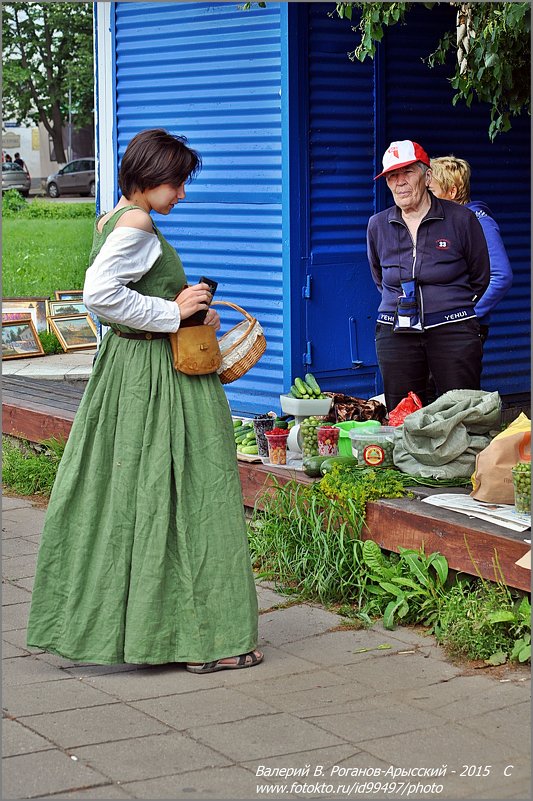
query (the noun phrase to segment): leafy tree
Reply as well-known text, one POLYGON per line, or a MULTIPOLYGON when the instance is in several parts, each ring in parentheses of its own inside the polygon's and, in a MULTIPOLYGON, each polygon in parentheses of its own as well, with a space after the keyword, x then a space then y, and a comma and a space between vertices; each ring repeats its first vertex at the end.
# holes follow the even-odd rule
MULTIPOLYGON (((455 50, 454 71, 450 81, 456 92, 452 100, 454 106, 460 99, 470 106, 474 98, 491 104, 491 121, 488 135, 493 141, 497 134, 511 129, 510 117, 525 111, 530 112, 530 24, 530 2, 493 2, 453 3, 449 4, 457 8, 456 29, 444 32, 435 50, 424 60, 431 66, 446 63, 448 54, 455 50)), ((383 38, 385 27, 404 22, 407 13, 415 3, 401 2, 363 2, 347 3, 336 3, 336 12, 339 17, 351 20, 354 8, 360 12, 359 25, 352 29, 359 35, 359 42, 353 52, 349 53, 350 59, 363 61, 367 57, 374 58, 377 43, 383 38)), ((423 3, 428 9, 439 3, 423 3)))
POLYGON ((2 4, 3 73, 3 119, 14 119, 20 124, 30 121, 35 123, 42 122, 52 139, 58 163, 66 161, 62 132, 68 113, 68 95, 71 88, 73 125, 78 129, 92 122, 94 105, 92 4, 87 2, 17 2, 2 4))

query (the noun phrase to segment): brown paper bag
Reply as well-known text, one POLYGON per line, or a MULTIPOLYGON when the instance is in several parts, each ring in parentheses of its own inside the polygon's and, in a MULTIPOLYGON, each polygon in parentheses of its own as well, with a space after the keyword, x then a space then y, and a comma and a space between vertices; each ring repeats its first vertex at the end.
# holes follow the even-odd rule
POLYGON ((477 500, 491 503, 514 504, 514 494, 513 479, 511 470, 518 461, 529 461, 531 457, 531 426, 530 421, 525 414, 521 413, 518 418, 492 440, 490 444, 477 455, 475 472, 472 477, 473 490, 470 495, 477 500))

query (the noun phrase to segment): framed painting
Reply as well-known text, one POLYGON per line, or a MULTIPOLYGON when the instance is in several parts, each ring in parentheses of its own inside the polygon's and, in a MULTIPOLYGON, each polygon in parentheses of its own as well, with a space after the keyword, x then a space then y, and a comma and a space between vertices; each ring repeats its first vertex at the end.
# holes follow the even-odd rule
POLYGON ((26 319, 2 321, 2 359, 6 359, 25 358, 44 355, 44 351, 34 324, 32 319, 29 315, 26 319))
POLYGON ((82 301, 83 295, 83 290, 62 290, 58 291, 55 291, 55 300, 71 300, 82 301))
POLYGON ((48 297, 13 297, 13 298, 2 298, 2 322, 14 321, 23 319, 30 315, 37 332, 47 331, 47 309, 48 297))
POLYGON ((88 311, 84 303, 80 300, 51 300, 48 302, 49 316, 70 316, 78 314, 87 314, 88 311))
POLYGON ((59 317, 50 317, 50 326, 52 330, 56 335, 62 347, 65 352, 69 351, 93 348, 97 346, 96 328, 91 318, 88 314, 75 314, 59 317))

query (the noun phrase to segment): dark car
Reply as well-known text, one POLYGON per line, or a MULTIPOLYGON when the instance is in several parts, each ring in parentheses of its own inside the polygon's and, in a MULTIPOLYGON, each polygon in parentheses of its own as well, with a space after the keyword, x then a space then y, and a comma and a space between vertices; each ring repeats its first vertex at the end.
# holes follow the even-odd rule
POLYGON ((58 171, 47 178, 46 187, 46 191, 50 197, 55 198, 65 194, 76 194, 95 197, 95 159, 88 157, 71 161, 58 171))
POLYGON ((14 162, 2 162, 2 191, 6 191, 10 189, 17 189, 24 197, 28 196, 31 184, 31 179, 27 172, 14 162))

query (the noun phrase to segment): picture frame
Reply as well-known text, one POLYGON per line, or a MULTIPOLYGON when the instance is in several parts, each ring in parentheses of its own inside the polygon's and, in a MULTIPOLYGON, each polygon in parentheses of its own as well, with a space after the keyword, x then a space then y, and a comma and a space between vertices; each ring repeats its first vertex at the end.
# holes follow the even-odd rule
POLYGON ((18 320, 10 320, 2 321, 2 360, 6 360, 20 358, 26 358, 44 355, 44 350, 37 331, 31 316, 27 316, 26 318, 18 320))
POLYGON ((97 342, 96 327, 89 314, 73 314, 75 315, 58 316, 49 318, 51 330, 55 333, 62 347, 65 352, 77 350, 91 349, 97 347, 97 342))
POLYGON ((83 297, 83 290, 55 290, 55 300, 77 300, 81 301, 83 297))
POLYGON ((30 296, 28 297, 10 297, 2 299, 2 322, 19 321, 30 315, 38 333, 47 330, 47 305, 49 298, 42 296, 30 296))
POLYGON ((67 316, 77 314, 85 314, 89 313, 87 308, 81 300, 64 300, 50 300, 48 303, 48 313, 50 317, 59 316, 67 316))

